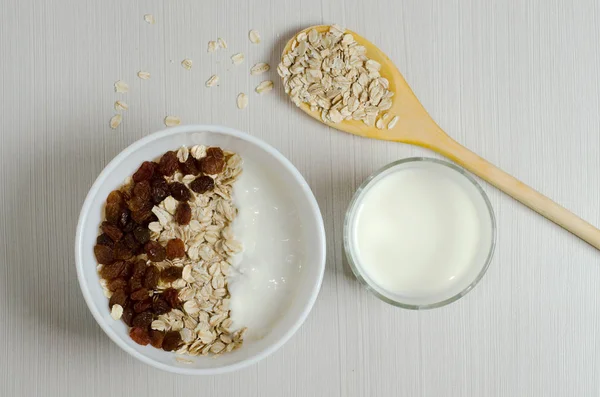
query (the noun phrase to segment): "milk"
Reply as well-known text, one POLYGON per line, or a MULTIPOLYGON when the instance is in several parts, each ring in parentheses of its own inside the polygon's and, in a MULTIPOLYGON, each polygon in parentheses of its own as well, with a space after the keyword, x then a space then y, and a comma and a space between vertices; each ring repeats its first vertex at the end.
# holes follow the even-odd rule
POLYGON ((478 275, 485 263, 492 243, 492 220, 485 201, 476 187, 462 174, 441 164, 429 162, 412 162, 391 168, 376 178, 365 191, 357 205, 357 210, 352 222, 350 235, 360 270, 370 282, 384 295, 413 304, 430 304, 449 298, 465 289, 478 275))

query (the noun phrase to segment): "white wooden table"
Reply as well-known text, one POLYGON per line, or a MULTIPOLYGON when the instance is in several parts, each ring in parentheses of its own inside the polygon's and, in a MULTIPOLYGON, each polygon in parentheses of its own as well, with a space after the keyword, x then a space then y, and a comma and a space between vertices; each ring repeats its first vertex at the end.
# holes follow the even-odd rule
POLYGON ((0 314, 0 396, 131 396, 135 395, 268 396, 592 396, 600 395, 600 253, 485 184, 500 226, 497 250, 487 275, 472 293, 446 308, 423 312, 404 311, 384 304, 365 291, 350 274, 342 250, 342 219, 354 190, 374 169, 399 158, 432 153, 405 145, 361 139, 326 128, 298 111, 283 95, 274 70, 283 44, 295 30, 313 24, 337 22, 365 35, 390 55, 433 117, 455 139, 598 226, 600 222, 600 3, 595 0, 374 0, 235 1, 163 0, 3 0, 0 10, 0 314), (219 123, 247 131, 277 147, 298 167, 313 188, 325 219, 328 246, 327 269, 319 299, 304 326, 282 349, 258 364, 239 372, 215 377, 185 377, 164 373, 141 363, 124 353, 104 335, 86 308, 76 280, 73 253, 74 227, 86 192, 104 165, 128 144, 163 127, 163 118, 168 114, 180 116, 184 123, 219 123), (262 60, 270 63, 277 90, 259 98, 252 90, 262 79, 248 74, 249 66, 262 60), (122 126, 114 132, 107 127, 116 98, 129 103, 122 126), (229 42, 229 50, 208 54, 206 42, 221 36, 229 42), (236 110, 235 97, 240 90, 250 94, 250 105, 245 111, 236 110), (130 84, 129 94, 115 94, 112 83, 121 78, 130 84), (203 84, 213 72, 221 76, 221 86, 209 90, 203 84), (253 27, 262 34, 262 44, 251 45, 246 34, 253 27), (247 61, 235 68, 228 57, 242 51, 247 61), (136 78, 139 70, 148 70, 152 76, 147 82, 136 78), (179 65, 185 57, 194 60, 190 72, 179 65), (147 12, 156 17, 154 26, 142 21, 147 12))

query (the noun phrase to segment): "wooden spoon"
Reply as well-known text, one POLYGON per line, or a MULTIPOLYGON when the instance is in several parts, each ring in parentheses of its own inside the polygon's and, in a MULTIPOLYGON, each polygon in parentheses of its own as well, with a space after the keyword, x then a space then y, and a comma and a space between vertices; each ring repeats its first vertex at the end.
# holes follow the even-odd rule
MULTIPOLYGON (((430 149, 450 159, 540 214, 600 250, 600 230, 540 193, 467 149, 448 136, 429 115, 391 60, 378 48, 366 39, 355 33, 347 30, 346 32, 352 34, 355 41, 367 48, 367 56, 381 64, 380 74, 389 80, 389 90, 394 92, 393 105, 387 112, 392 116, 399 116, 399 120, 392 129, 379 129, 374 126, 368 126, 361 121, 345 120, 339 123, 325 123, 330 127, 359 136, 384 140, 400 142, 416 145, 430 149)), ((320 111, 312 111, 305 102, 299 106, 305 113, 322 122, 320 111)), ((321 25, 307 28, 300 32, 307 33, 314 28, 320 33, 329 31, 330 25, 321 25)), ((283 52, 283 56, 290 52, 295 36, 287 44, 283 52)))

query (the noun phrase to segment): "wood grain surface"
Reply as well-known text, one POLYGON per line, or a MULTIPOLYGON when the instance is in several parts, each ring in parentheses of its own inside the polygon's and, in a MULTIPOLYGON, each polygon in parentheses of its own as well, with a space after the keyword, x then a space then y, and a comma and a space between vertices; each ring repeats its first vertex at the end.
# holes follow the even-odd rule
POLYGON ((429 151, 401 144, 364 139, 326 128, 299 111, 284 96, 274 69, 283 46, 292 33, 308 25, 337 22, 357 31, 383 49, 396 64, 431 115, 454 139, 595 225, 600 225, 600 3, 595 0, 359 0, 249 1, 139 0, 3 0, 0 10, 0 298, 0 396, 132 396, 136 395, 261 396, 596 396, 600 394, 600 252, 484 183, 498 217, 498 248, 486 277, 469 295, 448 307, 424 312, 403 311, 380 302, 357 283, 346 265, 342 249, 342 220, 355 188, 372 172, 393 160, 416 155, 435 156, 429 151), (314 190, 325 220, 328 246, 327 269, 319 299, 304 326, 284 347, 260 363, 236 373, 212 377, 185 377, 162 372, 130 358, 106 337, 87 310, 77 283, 73 253, 75 226, 83 199, 100 170, 121 150, 139 138, 163 128, 164 116, 177 114, 184 123, 218 123, 245 130, 275 146, 297 166, 314 190), (276 89, 260 97, 252 91, 264 76, 249 76, 249 69, 255 62, 269 62, 276 89), (129 103, 122 125, 114 131, 107 127, 117 98, 129 103), (230 49, 210 54, 206 52, 208 40, 225 37, 230 49), (130 84, 129 94, 115 94, 112 84, 120 78, 130 84), (251 100, 245 111, 237 110, 235 98, 243 90, 251 100), (261 32, 263 43, 253 46, 246 36, 251 27, 261 32), (203 85, 213 72, 222 76, 220 86, 209 89, 203 85), (234 66, 228 58, 237 51, 246 54, 245 64, 234 66), (139 69, 151 72, 148 82, 136 78, 139 69), (185 70, 179 63, 185 58, 193 59, 193 69, 185 70), (153 26, 142 19, 148 12, 157 18, 153 26))

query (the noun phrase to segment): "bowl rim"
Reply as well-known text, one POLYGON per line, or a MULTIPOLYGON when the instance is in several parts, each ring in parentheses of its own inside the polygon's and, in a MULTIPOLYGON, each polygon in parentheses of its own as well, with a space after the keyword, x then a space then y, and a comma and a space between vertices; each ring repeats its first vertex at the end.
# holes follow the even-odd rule
POLYGON ((136 141, 124 149, 107 164, 98 176, 89 190, 83 203, 77 223, 75 239, 75 263, 79 285, 88 308, 97 322, 108 337, 127 353, 147 364, 159 369, 174 373, 190 375, 210 375, 226 373, 241 369, 251 365, 263 359, 277 350, 290 339, 293 334, 301 327, 314 305, 318 296, 324 275, 326 259, 326 238, 323 218, 316 199, 312 191, 302 175, 291 162, 276 149, 262 140, 244 132, 232 128, 219 125, 201 124, 193 124, 168 128, 151 134, 136 141), (312 264, 319 266, 318 279, 312 287, 309 298, 299 316, 288 330, 274 342, 258 353, 236 363, 216 368, 184 368, 168 365, 154 360, 138 352, 123 342, 114 330, 108 326, 106 320, 95 307, 90 291, 83 275, 82 240, 83 230, 92 206, 92 202, 105 178, 110 173, 128 156, 150 142, 170 136, 189 132, 209 132, 237 138, 246 141, 259 147, 273 156, 294 176, 294 180, 299 184, 309 203, 311 214, 315 220, 318 228, 318 234, 319 246, 314 249, 318 251, 319 262, 312 264))

